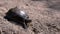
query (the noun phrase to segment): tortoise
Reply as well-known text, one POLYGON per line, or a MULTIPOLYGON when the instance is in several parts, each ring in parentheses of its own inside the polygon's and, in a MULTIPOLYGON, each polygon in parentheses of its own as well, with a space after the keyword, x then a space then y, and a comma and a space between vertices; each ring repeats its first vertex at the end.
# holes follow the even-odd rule
POLYGON ((9 10, 6 14, 6 16, 8 20, 12 20, 20 22, 21 21, 24 25, 25 28, 27 28, 27 23, 29 23, 33 20, 29 19, 29 18, 28 14, 24 11, 21 10, 17 7, 16 7, 9 9, 9 10))

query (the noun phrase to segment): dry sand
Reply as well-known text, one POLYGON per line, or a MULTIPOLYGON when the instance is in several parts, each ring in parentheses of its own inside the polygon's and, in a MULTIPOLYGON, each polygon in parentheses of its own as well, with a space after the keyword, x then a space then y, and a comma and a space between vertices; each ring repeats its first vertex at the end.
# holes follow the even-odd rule
POLYGON ((59 3, 60 5, 60 0, 0 0, 0 34, 60 34, 60 6, 59 3), (29 25, 28 23, 29 26, 28 29, 24 29, 22 26, 15 23, 11 22, 4 18, 4 17, 6 14, 4 13, 8 12, 9 9, 16 7, 16 6, 20 8, 22 10, 26 11, 31 19, 32 19, 32 21, 29 25))

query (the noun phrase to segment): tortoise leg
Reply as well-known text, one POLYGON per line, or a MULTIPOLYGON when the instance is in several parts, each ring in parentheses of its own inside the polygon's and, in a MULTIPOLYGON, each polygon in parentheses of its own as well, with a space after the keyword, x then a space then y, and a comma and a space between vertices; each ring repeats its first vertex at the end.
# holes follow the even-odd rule
POLYGON ((28 28, 26 23, 24 21, 24 28, 27 29, 28 28))

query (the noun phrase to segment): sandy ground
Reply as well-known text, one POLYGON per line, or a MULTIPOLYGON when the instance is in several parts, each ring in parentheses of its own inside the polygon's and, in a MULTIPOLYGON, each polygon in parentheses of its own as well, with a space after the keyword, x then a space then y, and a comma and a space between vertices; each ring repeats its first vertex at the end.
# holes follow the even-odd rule
POLYGON ((0 34, 60 34, 60 4, 59 6, 60 0, 0 0, 0 34), (6 11, 7 13, 9 9, 16 7, 16 6, 20 8, 22 10, 26 11, 31 19, 32 19, 32 21, 29 25, 28 23, 29 26, 28 29, 24 29, 22 26, 15 23, 11 22, 4 18, 5 14, 6 16, 6 11))

